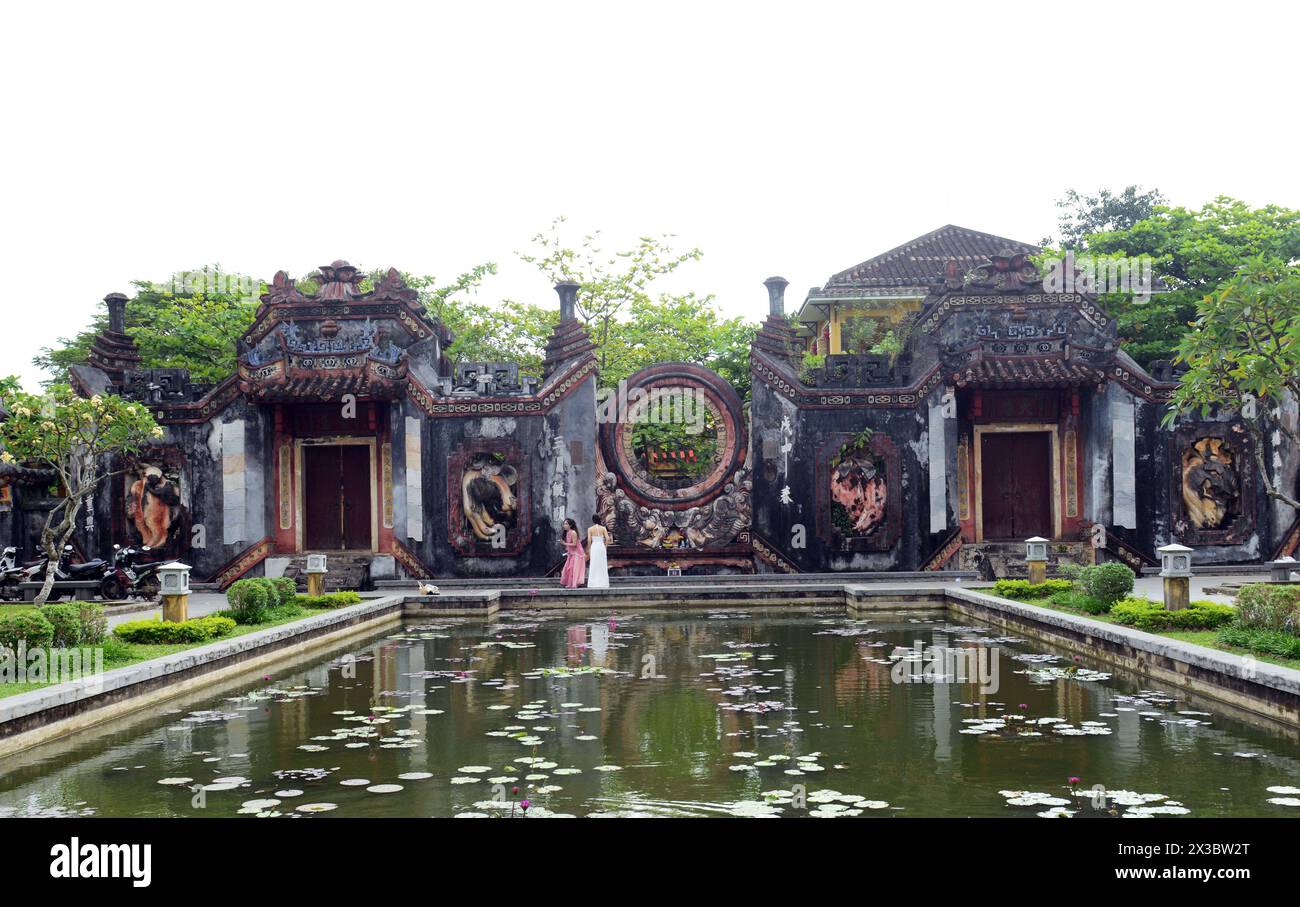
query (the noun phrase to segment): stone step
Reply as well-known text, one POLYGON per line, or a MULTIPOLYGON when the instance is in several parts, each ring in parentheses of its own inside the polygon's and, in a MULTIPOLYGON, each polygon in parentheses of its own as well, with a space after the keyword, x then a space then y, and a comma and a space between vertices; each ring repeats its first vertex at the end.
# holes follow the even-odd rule
MULTIPOLYGON (((324 575, 324 588, 326 592, 341 591, 365 591, 373 588, 371 580, 371 562, 375 555, 370 554, 356 554, 345 552, 320 552, 326 554, 327 571, 324 575)), ((305 591, 307 587, 307 554, 291 555, 282 575, 295 580, 300 591, 305 591)))

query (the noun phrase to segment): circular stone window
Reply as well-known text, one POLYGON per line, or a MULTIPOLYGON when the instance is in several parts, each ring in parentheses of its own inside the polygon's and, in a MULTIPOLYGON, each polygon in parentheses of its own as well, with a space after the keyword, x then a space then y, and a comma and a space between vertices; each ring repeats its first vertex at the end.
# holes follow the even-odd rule
POLYGON ((711 370, 685 363, 666 363, 644 369, 623 382, 613 395, 617 410, 608 398, 599 407, 602 450, 608 468, 616 473, 623 488, 643 505, 679 509, 705 502, 719 494, 736 468, 744 462, 747 448, 740 400, 729 384, 711 370))

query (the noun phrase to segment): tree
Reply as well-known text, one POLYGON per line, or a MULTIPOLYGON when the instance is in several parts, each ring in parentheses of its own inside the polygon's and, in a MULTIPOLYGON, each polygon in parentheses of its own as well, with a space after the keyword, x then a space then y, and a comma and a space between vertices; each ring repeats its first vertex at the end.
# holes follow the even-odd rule
MULTIPOLYGON (((1141 191, 1140 186, 1130 185, 1117 195, 1104 187, 1095 196, 1082 196, 1075 189, 1068 190, 1064 197, 1055 202, 1061 212, 1058 217, 1059 244, 1062 248, 1076 250, 1082 249, 1088 236, 1098 233, 1126 230, 1155 213, 1156 206, 1165 204, 1165 198, 1159 190, 1141 191)), ((1041 245, 1048 246, 1058 245, 1046 237, 1041 245)))
POLYGON ((578 283, 577 303, 578 315, 586 324, 598 349, 597 353, 602 375, 611 364, 610 357, 614 347, 610 342, 617 316, 634 303, 652 300, 648 286, 657 279, 670 274, 686 262, 700 259, 703 253, 696 247, 680 253, 673 250, 670 235, 640 237, 635 245, 624 251, 608 254, 600 248, 600 231, 585 235, 576 249, 566 245, 560 234, 565 217, 553 220, 549 232, 537 233, 532 240, 537 251, 518 253, 521 260, 534 265, 554 283, 567 280, 578 283))
POLYGON ((1 458, 54 470, 63 495, 49 512, 41 532, 41 546, 49 560, 44 585, 34 601, 42 606, 47 600, 55 578, 55 566, 73 534, 82 507, 91 501, 101 481, 124 470, 124 454, 136 453, 163 434, 147 407, 112 394, 80 397, 67 384, 53 384, 43 396, 22 392, 16 377, 0 380, 0 397, 8 416, 0 425, 1 458))
POLYGON ((693 292, 679 295, 662 294, 656 299, 643 296, 632 300, 626 318, 611 322, 605 338, 597 344, 597 354, 603 361, 600 374, 601 386, 612 387, 642 368, 657 362, 674 361, 688 362, 713 369, 732 384, 742 398, 747 396, 749 384, 748 349, 758 327, 739 318, 720 319, 712 296, 699 298, 693 292))
MULTIPOLYGON (((137 342, 144 368, 187 368, 194 382, 216 383, 236 371, 236 342, 254 319, 263 287, 262 281, 223 273, 218 266, 179 273, 165 285, 141 280, 133 282, 137 293, 126 303, 125 332, 137 342)), ((56 346, 43 348, 34 359, 35 364, 51 373, 50 384, 62 381, 69 366, 84 363, 93 340, 108 326, 108 312, 102 304, 89 328, 72 338, 61 338, 56 346)))
POLYGON ((1236 409, 1252 439, 1256 464, 1268 497, 1300 510, 1300 502, 1291 490, 1281 488, 1270 465, 1274 459, 1268 450, 1271 433, 1277 429, 1291 446, 1300 445, 1300 437, 1278 411, 1285 403, 1300 401, 1300 267, 1256 256, 1234 277, 1202 298, 1191 330, 1182 337, 1175 362, 1187 366, 1164 421, 1170 425, 1180 415, 1197 412, 1203 417, 1217 410, 1236 409))
POLYGON ((1087 253, 1105 256, 1150 256, 1163 289, 1145 303, 1121 297, 1102 301, 1115 316, 1123 348, 1144 367, 1154 360, 1173 358, 1202 298, 1236 276, 1239 268, 1256 256, 1286 263, 1300 258, 1300 211, 1269 205, 1255 209, 1232 198, 1220 197, 1196 210, 1179 207, 1156 206, 1152 214, 1127 228, 1091 234, 1084 239, 1087 253))

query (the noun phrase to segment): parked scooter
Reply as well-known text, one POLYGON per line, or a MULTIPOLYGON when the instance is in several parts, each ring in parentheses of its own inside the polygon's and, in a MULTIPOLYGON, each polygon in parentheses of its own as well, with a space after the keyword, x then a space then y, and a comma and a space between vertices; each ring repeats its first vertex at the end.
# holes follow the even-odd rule
POLYGON ((16 564, 17 549, 13 545, 5 548, 0 556, 0 600, 16 600, 20 595, 18 585, 26 579, 28 567, 16 564))
POLYGON ((113 560, 114 566, 121 570, 127 579, 127 591, 134 596, 145 599, 155 599, 160 593, 160 581, 156 570, 166 562, 162 560, 145 561, 141 559, 153 553, 150 546, 120 548, 116 545, 113 560))

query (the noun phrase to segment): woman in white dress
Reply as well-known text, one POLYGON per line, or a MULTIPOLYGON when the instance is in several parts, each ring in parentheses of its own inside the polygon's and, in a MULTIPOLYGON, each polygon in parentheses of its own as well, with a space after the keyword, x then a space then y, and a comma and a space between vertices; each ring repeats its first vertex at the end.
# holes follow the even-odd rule
POLYGON ((587 583, 587 588, 609 588, 609 582, 607 562, 607 549, 608 533, 597 517, 593 516, 592 524, 587 532, 587 556, 589 563, 587 583))

